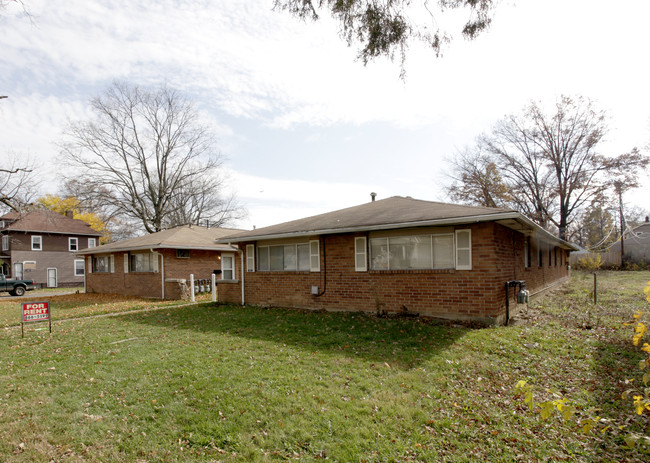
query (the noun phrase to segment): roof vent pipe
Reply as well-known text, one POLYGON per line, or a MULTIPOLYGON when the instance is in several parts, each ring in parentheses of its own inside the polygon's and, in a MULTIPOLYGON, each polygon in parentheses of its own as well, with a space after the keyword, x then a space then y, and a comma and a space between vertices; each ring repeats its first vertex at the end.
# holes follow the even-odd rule
POLYGON ((377 193, 373 192, 370 193, 370 194, 372 202, 374 202, 377 195, 377 193))

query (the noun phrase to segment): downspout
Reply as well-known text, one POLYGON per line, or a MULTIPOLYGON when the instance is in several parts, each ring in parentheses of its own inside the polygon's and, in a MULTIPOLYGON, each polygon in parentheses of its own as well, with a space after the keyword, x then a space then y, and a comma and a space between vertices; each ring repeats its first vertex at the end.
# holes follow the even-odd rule
MULTIPOLYGON (((327 289, 327 273, 326 252, 325 237, 322 237, 322 241, 323 245, 322 244, 323 252, 323 268, 322 272, 323 278, 323 290, 317 294, 316 293, 316 297, 320 297, 324 295, 326 293, 327 289)), ((374 197, 373 200, 374 202, 374 197)))
POLYGON ((239 249, 238 250, 239 254, 240 252, 240 259, 241 265, 240 263, 241 279, 241 305, 244 306, 245 304, 245 281, 244 260, 244 255, 243 250, 239 249))

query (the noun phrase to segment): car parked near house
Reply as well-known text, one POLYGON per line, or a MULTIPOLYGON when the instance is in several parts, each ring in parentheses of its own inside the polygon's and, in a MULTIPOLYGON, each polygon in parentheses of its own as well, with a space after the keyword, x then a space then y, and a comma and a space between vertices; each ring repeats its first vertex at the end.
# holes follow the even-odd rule
POLYGON ((6 279, 5 275, 0 274, 0 292, 7 292, 13 296, 23 296, 26 291, 35 290, 35 282, 32 280, 22 280, 6 279))

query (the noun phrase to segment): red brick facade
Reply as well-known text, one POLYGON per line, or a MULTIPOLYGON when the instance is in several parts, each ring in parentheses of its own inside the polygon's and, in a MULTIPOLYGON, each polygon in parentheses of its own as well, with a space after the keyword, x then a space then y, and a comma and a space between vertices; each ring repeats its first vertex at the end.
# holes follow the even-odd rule
MULTIPOLYGON (((525 235, 493 222, 445 228, 445 232, 471 228, 472 270, 445 269, 441 270, 355 270, 355 236, 373 237, 371 233, 334 234, 308 238, 320 240, 320 271, 248 271, 244 273, 245 302, 249 304, 316 309, 396 313, 406 310, 430 317, 461 320, 474 320, 486 323, 504 323, 506 315, 505 283, 510 280, 525 280, 528 290, 533 294, 568 278, 567 251, 558 247, 546 245, 530 237, 529 266, 525 266, 525 235), (312 287, 317 287, 320 295, 312 295, 312 287), (541 266, 538 260, 541 253, 541 266)), ((241 281, 235 280, 219 284, 220 301, 241 303, 241 281)), ((422 233, 416 229, 391 232, 396 236, 422 233)), ((516 311, 514 292, 511 288, 511 314, 516 311)), ((238 255, 235 275, 241 279, 240 260, 238 255)), ((247 245, 256 243, 239 243, 244 254, 247 245)))
MULTIPOLYGON (((112 272, 95 272, 86 274, 86 292, 93 293, 120 294, 143 297, 158 298, 163 298, 163 280, 164 282, 164 299, 182 299, 187 297, 188 293, 186 286, 189 282, 190 274, 194 275, 195 280, 202 279, 211 279, 212 271, 221 269, 221 253, 216 251, 198 250, 189 250, 189 257, 177 257, 176 249, 159 249, 157 256, 158 261, 157 272, 125 272, 125 259, 130 254, 126 253, 113 253, 114 263, 112 272)), ((86 258, 86 267, 89 268, 91 256, 86 258)))

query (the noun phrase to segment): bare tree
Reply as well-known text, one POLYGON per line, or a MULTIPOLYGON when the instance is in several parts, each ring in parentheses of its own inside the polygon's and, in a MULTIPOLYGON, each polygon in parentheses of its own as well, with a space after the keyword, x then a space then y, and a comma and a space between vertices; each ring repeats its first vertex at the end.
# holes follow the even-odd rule
MULTIPOLYGON (((596 109, 589 99, 562 96, 556 103, 553 111, 546 113, 539 103, 531 102, 521 114, 508 116, 496 124, 491 133, 479 137, 475 151, 481 153, 480 159, 460 159, 457 163, 469 169, 477 168, 485 172, 482 159, 487 159, 498 167, 498 171, 507 190, 509 204, 545 228, 556 230, 560 238, 566 239, 569 226, 580 210, 612 187, 612 176, 619 172, 635 172, 648 164, 648 158, 635 151, 614 157, 603 156, 596 151, 607 130, 605 113, 596 109)), ((456 191, 472 191, 481 189, 481 179, 468 175, 456 179, 469 185, 455 185, 456 191)))
POLYGON ((4 167, 0 169, 0 209, 18 211, 22 210, 26 207, 36 194, 36 189, 37 183, 33 175, 34 171, 33 163, 27 158, 21 159, 17 154, 6 156, 4 163, 4 167))
POLYGON ((596 109, 590 100, 579 97, 573 98, 563 96, 556 102, 554 112, 546 113, 538 103, 532 102, 521 115, 510 115, 497 124, 491 134, 481 138, 480 143, 487 151, 498 157, 502 175, 513 193, 514 200, 520 209, 543 226, 553 226, 557 228, 559 237, 565 240, 567 229, 577 211, 609 187, 607 172, 625 166, 632 168, 642 166, 648 160, 641 156, 622 155, 615 157, 606 157, 599 154, 596 149, 607 131, 605 113, 596 109))
POLYGON ((223 211, 223 185, 220 175, 222 160, 216 150, 215 138, 205 125, 200 123, 196 107, 174 90, 166 87, 149 90, 123 83, 114 83, 102 96, 92 99, 90 106, 95 115, 91 121, 70 123, 62 149, 62 155, 68 166, 64 175, 67 180, 76 179, 85 187, 87 197, 105 208, 113 211, 114 215, 137 221, 149 234, 174 225, 181 208, 185 208, 182 215, 199 220, 209 220, 218 226, 232 218, 223 211))
POLYGON ((505 207, 512 199, 507 187, 498 171, 495 158, 478 147, 474 149, 468 148, 458 153, 452 161, 452 171, 449 175, 453 182, 446 190, 452 200, 464 203, 488 207, 505 207))
POLYGON ((182 188, 175 192, 171 199, 170 213, 166 218, 166 226, 173 226, 194 223, 200 224, 205 223, 211 226, 217 226, 221 224, 228 224, 246 217, 246 211, 239 203, 235 193, 225 196, 219 196, 211 194, 216 182, 218 188, 222 188, 224 181, 222 176, 217 178, 199 179, 192 184, 190 188, 182 188), (205 211, 210 211, 209 216, 205 211))

